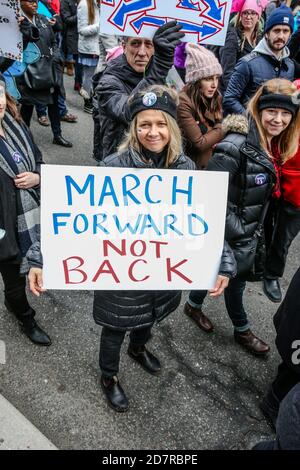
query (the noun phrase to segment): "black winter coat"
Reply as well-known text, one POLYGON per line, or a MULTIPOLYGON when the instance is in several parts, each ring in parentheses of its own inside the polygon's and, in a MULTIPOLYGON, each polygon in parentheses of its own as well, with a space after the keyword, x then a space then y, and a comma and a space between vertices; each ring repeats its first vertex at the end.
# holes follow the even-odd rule
MULTIPOLYGON (((39 31, 39 39, 36 44, 40 50, 41 54, 49 58, 50 65, 54 68, 56 76, 57 85, 56 85, 61 95, 65 96, 62 79, 62 70, 60 62, 60 54, 58 50, 55 36, 55 32, 60 30, 60 24, 58 19, 57 25, 53 27, 49 24, 48 20, 45 16, 37 14, 36 17, 36 25, 39 31)), ((23 75, 16 78, 17 86, 21 94, 21 104, 34 105, 40 104, 45 105, 52 104, 53 102, 52 94, 54 93, 54 86, 48 90, 35 90, 31 89, 27 86, 23 75)))
MULTIPOLYGON (((95 322, 100 325, 113 329, 126 330, 149 327, 156 321, 160 321, 172 312, 179 306, 181 298, 181 291, 139 291, 128 290, 124 291, 95 291, 94 296, 93 314, 95 322)), ((153 164, 144 162, 136 151, 131 149, 121 154, 114 154, 106 158, 102 164, 113 167, 148 168, 154 168, 153 164)), ((235 261, 233 257, 232 252, 225 242, 220 267, 220 274, 225 274, 231 278, 235 273, 235 261)), ((182 154, 178 158, 169 169, 188 170, 196 170, 195 164, 189 158, 182 154)))
POLYGON ((299 268, 292 279, 285 297, 274 317, 274 323, 277 334, 275 342, 280 355, 285 364, 300 376, 300 297, 299 293, 300 289, 300 268, 299 268), (296 340, 298 344, 293 344, 296 340))
POLYGON ((124 54, 110 62, 104 71, 96 88, 96 94, 98 102, 100 119, 100 135, 101 149, 100 154, 97 158, 101 160, 115 152, 129 126, 130 116, 128 102, 129 96, 154 84, 164 84, 169 70, 172 67, 173 59, 171 55, 171 60, 155 55, 150 61, 145 75, 134 70, 128 63, 124 54))
POLYGON ((225 230, 225 238, 232 247, 234 252, 234 243, 233 243, 253 236, 256 229, 265 203, 270 198, 272 189, 276 181, 276 174, 273 164, 268 156, 258 144, 259 140, 258 132, 255 123, 247 120, 244 116, 236 116, 234 115, 227 118, 227 126, 230 133, 215 147, 213 155, 208 164, 207 170, 214 171, 225 171, 229 172, 229 180, 227 212, 225 230))
POLYGON ((60 8, 60 15, 64 25, 63 47, 65 54, 78 54, 78 40, 77 17, 77 0, 62 0, 60 8))

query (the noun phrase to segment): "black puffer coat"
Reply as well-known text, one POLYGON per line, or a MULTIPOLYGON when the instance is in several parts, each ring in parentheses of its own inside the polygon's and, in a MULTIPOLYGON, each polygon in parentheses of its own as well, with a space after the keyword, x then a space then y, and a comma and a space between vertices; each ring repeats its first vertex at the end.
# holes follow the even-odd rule
POLYGON ((225 171, 229 172, 229 183, 227 213, 225 231, 225 238, 229 244, 251 237, 254 233, 257 227, 263 207, 266 201, 271 195, 272 188, 276 181, 276 174, 273 164, 268 156, 260 146, 258 132, 255 124, 253 120, 248 121, 244 116, 236 115, 232 115, 227 117, 224 123, 230 133, 215 147, 214 153, 208 165, 207 170, 214 171, 225 171))
MULTIPOLYGON (((179 306, 181 298, 181 291, 139 291, 127 290, 125 291, 95 291, 94 296, 93 316, 96 323, 112 329, 127 330, 138 328, 145 328, 152 325, 156 321, 160 321, 172 312, 179 306)), ((150 168, 155 168, 152 163, 147 164, 143 161, 138 153, 133 150, 128 150, 121 154, 115 154, 106 158, 103 164, 113 167, 150 168)), ((232 252, 225 242, 219 272, 230 277, 234 276, 236 267, 232 252)), ((189 158, 182 154, 178 158, 169 169, 188 170, 196 170, 195 165, 189 158)))
POLYGON ((95 91, 98 102, 100 121, 100 135, 101 149, 97 157, 100 161, 115 152, 129 126, 130 118, 129 107, 127 102, 130 95, 144 89, 153 84, 164 84, 167 74, 173 63, 172 54, 170 53, 170 59, 163 58, 157 55, 152 58, 145 74, 137 72, 129 65, 124 54, 111 61, 101 76, 99 83, 95 91))

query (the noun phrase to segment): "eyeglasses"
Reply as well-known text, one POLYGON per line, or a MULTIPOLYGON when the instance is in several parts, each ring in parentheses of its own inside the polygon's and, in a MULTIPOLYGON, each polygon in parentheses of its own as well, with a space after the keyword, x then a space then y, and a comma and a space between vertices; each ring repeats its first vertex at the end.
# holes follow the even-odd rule
POLYGON ((38 4, 38 0, 21 0, 21 2, 26 3, 33 3, 38 4))
POLYGON ((249 11, 247 10, 242 12, 242 16, 248 16, 252 17, 257 16, 259 15, 254 11, 249 11))

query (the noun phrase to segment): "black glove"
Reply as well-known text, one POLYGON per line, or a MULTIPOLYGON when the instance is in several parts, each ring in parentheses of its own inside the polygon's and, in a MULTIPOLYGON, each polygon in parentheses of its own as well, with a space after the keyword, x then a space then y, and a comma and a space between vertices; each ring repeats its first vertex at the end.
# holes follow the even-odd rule
POLYGON ((175 21, 171 21, 158 28, 153 38, 153 42, 155 51, 155 54, 164 55, 169 55, 174 54, 175 48, 180 42, 180 40, 184 37, 184 33, 181 32, 182 26, 175 21))

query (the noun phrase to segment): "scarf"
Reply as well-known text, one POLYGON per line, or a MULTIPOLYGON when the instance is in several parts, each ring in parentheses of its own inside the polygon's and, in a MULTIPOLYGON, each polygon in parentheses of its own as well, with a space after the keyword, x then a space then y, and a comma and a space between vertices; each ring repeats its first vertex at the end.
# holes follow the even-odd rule
MULTIPOLYGON (((29 269, 29 263, 40 267, 42 264, 42 259, 40 251, 40 222, 39 199, 38 195, 35 189, 16 189, 17 219, 17 229, 19 246, 22 257, 20 269, 20 273, 25 274, 29 269)), ((26 172, 32 172, 36 170, 36 163, 34 153, 34 149, 31 137, 26 128, 13 119, 13 117, 6 111, 2 124, 9 146, 3 141, 1 142, 0 163, 1 169, 10 177, 14 179, 18 173, 26 172), (23 156, 17 168, 13 160, 11 148, 18 151, 23 156)))

